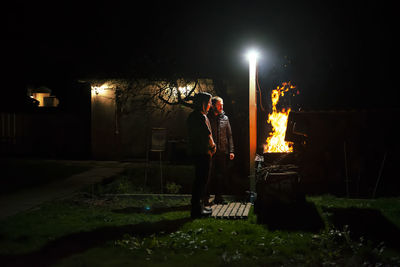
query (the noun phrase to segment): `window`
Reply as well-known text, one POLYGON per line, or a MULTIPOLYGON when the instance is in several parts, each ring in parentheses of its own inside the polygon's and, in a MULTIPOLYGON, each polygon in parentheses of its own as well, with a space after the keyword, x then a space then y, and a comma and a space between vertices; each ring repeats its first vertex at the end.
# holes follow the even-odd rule
POLYGON ((41 86, 43 87, 36 88, 32 88, 28 89, 28 96, 38 101, 39 101, 39 107, 57 107, 59 103, 59 101, 56 96, 52 95, 51 93, 51 89, 41 86))

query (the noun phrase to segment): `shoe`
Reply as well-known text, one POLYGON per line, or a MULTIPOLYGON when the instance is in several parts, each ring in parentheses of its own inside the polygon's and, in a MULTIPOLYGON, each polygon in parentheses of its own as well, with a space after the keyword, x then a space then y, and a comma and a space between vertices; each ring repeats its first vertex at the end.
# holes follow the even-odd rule
POLYGON ((201 210, 201 214, 203 217, 210 216, 212 214, 212 210, 211 208, 209 209, 205 208, 201 210))
POLYGON ((212 208, 210 207, 204 206, 203 210, 207 211, 211 211, 212 213, 212 208))

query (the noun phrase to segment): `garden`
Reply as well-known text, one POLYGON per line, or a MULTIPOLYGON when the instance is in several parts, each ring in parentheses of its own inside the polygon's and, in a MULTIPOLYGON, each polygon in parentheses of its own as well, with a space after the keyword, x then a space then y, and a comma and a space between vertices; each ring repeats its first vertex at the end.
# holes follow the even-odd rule
MULTIPOLYGON (((400 266, 399 242, 400 230, 400 198, 348 199, 327 195, 306 197, 307 207, 315 210, 317 215, 309 220, 303 220, 309 213, 287 211, 281 219, 276 211, 270 213, 274 220, 260 222, 252 208, 248 218, 232 220, 208 218, 190 219, 190 195, 185 194, 190 187, 193 168, 187 165, 176 165, 173 169, 164 172, 166 194, 158 194, 161 179, 156 168, 152 169, 145 184, 143 163, 134 165, 120 175, 105 180, 100 184, 88 187, 69 197, 45 203, 30 210, 0 221, 0 261, 3 266, 205 266, 242 266, 246 264, 263 266, 400 266)), ((246 201, 241 196, 234 201, 246 201)))

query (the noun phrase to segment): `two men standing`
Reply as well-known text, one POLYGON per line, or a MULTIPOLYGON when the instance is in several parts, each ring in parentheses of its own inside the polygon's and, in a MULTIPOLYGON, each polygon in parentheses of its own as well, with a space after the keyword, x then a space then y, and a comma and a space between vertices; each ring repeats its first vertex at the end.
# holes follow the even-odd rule
POLYGON ((210 172, 212 177, 211 182, 215 182, 216 203, 223 203, 222 194, 223 190, 227 185, 227 174, 226 172, 228 159, 232 160, 234 157, 234 149, 231 129, 228 117, 223 113, 223 101, 220 97, 215 97, 211 99, 211 95, 207 93, 198 93, 193 99, 194 111, 188 116, 187 123, 190 149, 195 166, 195 178, 192 190, 192 205, 191 214, 192 218, 196 218, 210 215, 212 211, 204 205, 208 202, 207 195, 210 183, 210 172), (212 103, 213 109, 211 114, 207 114, 212 103))

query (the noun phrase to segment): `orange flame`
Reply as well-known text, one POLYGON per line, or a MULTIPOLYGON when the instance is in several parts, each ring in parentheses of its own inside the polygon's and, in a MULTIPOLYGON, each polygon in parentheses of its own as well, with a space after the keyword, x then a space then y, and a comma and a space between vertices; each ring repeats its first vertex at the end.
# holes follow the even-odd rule
POLYGON ((276 106, 278 104, 280 96, 284 97, 284 93, 295 88, 290 82, 284 82, 281 86, 277 86, 277 88, 273 90, 271 94, 272 106, 272 113, 269 114, 267 122, 272 125, 272 131, 266 141, 267 142, 264 146, 264 153, 285 152, 293 152, 293 143, 284 141, 287 124, 288 116, 291 109, 289 107, 286 111, 284 107, 279 112, 276 106))

